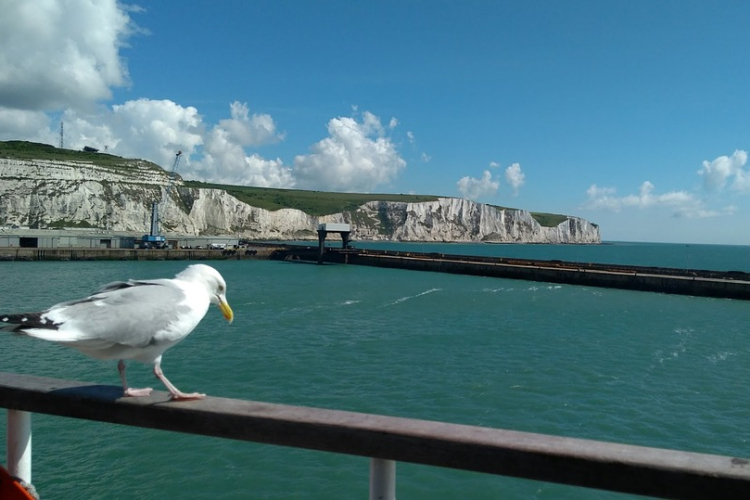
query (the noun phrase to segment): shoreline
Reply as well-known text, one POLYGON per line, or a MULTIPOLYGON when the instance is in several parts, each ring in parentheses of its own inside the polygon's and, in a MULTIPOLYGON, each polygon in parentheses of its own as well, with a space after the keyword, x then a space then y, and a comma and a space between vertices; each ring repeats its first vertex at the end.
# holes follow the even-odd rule
POLYGON ((131 260, 135 261, 146 260, 267 260, 273 252, 283 247, 279 245, 254 245, 236 249, 155 249, 89 248, 22 248, 0 247, 0 262, 23 261, 64 261, 131 260))

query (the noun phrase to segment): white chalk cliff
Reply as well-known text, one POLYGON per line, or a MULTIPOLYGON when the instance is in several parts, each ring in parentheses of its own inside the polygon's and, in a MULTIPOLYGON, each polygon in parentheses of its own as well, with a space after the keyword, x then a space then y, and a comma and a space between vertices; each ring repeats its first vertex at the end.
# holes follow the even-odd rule
MULTIPOLYGON (((220 189, 188 188, 178 178, 161 206, 161 226, 164 232, 179 235, 228 235, 260 240, 317 239, 317 224, 327 222, 344 222, 352 225, 352 238, 358 240, 463 242, 572 243, 600 243, 599 227, 581 218, 568 217, 555 227, 543 227, 528 211, 501 208, 457 198, 440 198, 434 201, 417 203, 371 201, 352 211, 316 217, 295 209, 267 210, 248 205, 220 189)), ((156 165, 144 161, 126 160, 120 165, 101 166, 94 163, 39 160, 0 159, 0 225, 38 228, 51 227, 92 227, 141 235, 148 232, 152 201, 164 199, 169 181, 169 174, 156 165)))

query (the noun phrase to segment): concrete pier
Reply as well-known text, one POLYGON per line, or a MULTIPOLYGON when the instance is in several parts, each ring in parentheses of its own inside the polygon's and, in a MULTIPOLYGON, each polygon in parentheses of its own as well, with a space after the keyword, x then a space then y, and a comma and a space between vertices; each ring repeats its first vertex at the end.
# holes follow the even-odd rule
MULTIPOLYGON (((717 271, 651 267, 521 259, 428 253, 343 249, 328 248, 322 257, 323 262, 347 263, 357 265, 484 276, 543 282, 645 291, 687 295, 750 300, 750 273, 735 271, 717 271)), ((289 260, 314 260, 319 257, 312 247, 290 247, 273 254, 271 258, 283 258, 289 260)))
POLYGON ((159 249, 81 248, 24 248, 0 247, 0 263, 4 261, 82 261, 105 260, 243 260, 247 259, 262 260, 268 259, 272 253, 281 247, 277 245, 259 245, 250 247, 234 249, 159 249))

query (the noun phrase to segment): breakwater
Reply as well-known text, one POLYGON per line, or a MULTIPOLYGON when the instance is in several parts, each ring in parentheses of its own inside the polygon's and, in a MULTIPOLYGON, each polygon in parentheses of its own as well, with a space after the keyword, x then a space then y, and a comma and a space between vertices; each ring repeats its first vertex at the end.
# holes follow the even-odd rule
POLYGON ((273 252, 280 247, 274 245, 260 245, 245 248, 218 250, 220 249, 155 249, 85 248, 0 248, 0 261, 82 261, 105 260, 221 260, 268 259, 273 252))
POLYGON ((71 248, 62 249, 38 248, 0 248, 0 261, 82 261, 105 260, 277 260, 345 264, 493 277, 542 282, 634 290, 686 295, 750 300, 750 273, 737 271, 725 271, 603 264, 554 260, 541 260, 379 250, 328 248, 321 254, 318 246, 303 246, 268 243, 258 243, 244 248, 220 250, 212 249, 181 249, 159 250, 97 248, 93 249, 71 248))
POLYGON ((317 247, 289 247, 272 253, 271 258, 276 259, 344 263, 379 267, 462 274, 543 282, 656 292, 686 295, 750 300, 750 273, 735 271, 723 271, 601 264, 591 263, 486 257, 448 254, 329 248, 320 256, 317 247))

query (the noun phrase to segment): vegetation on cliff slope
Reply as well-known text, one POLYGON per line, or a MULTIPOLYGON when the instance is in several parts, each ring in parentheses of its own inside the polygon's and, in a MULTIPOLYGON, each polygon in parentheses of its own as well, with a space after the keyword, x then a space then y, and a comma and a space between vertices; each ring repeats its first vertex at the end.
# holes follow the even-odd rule
MULTIPOLYGON (((194 181, 184 181, 185 187, 221 189, 246 204, 271 211, 287 208, 297 209, 313 216, 319 216, 355 210, 363 204, 372 201, 381 201, 415 203, 435 201, 439 196, 427 195, 343 193, 290 189, 266 188, 217 184, 194 181)), ((22 160, 39 160, 79 162, 111 168, 126 166, 135 162, 153 165, 156 169, 157 165, 143 160, 127 159, 105 153, 98 153, 59 148, 49 145, 24 141, 0 141, 0 158, 6 158, 22 160)), ((569 218, 565 215, 531 212, 532 217, 541 225, 547 227, 555 227, 569 218)), ((496 207, 502 209, 507 207, 496 207)))
POLYGON ((164 172, 159 165, 145 160, 135 159, 129 159, 118 156, 100 152, 89 152, 77 150, 58 148, 50 145, 24 141, 0 141, 0 158, 26 161, 39 160, 91 164, 113 171, 123 172, 134 165, 164 172))
POLYGON ((0 158, 5 158, 23 160, 38 160, 59 161, 80 162, 91 163, 102 166, 120 165, 134 161, 117 156, 99 152, 89 152, 67 149, 62 149, 49 145, 24 141, 0 141, 0 158))
POLYGON ((343 193, 291 189, 265 188, 246 186, 237 186, 206 183, 195 181, 187 181, 183 183, 187 187, 220 189, 225 191, 246 204, 271 211, 287 208, 297 209, 314 216, 320 216, 355 210, 360 206, 371 201, 384 201, 414 203, 433 201, 437 200, 438 196, 419 195, 343 193))

